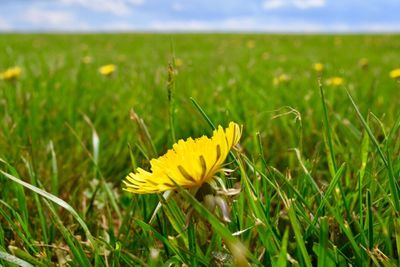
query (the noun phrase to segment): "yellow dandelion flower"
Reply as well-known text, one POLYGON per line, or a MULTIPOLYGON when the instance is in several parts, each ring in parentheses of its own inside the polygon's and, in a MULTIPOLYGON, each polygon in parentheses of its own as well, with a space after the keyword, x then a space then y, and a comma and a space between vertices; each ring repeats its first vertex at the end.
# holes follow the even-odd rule
POLYGON ((180 58, 176 58, 174 61, 175 66, 178 67, 184 66, 183 65, 184 63, 182 59, 180 58))
POLYGON ((399 68, 392 70, 390 73, 390 77, 394 79, 400 79, 400 68, 399 68))
POLYGON ((358 61, 358 65, 363 69, 366 69, 368 67, 369 63, 369 62, 367 58, 362 58, 358 61))
POLYGON ((327 79, 326 84, 330 86, 339 86, 344 84, 344 79, 340 77, 332 77, 327 79))
POLYGON ((313 67, 315 71, 319 73, 323 72, 324 68, 324 65, 321 63, 316 63, 312 65, 314 66, 313 67))
POLYGON ((288 83, 291 79, 292 78, 288 75, 283 73, 284 74, 277 75, 279 76, 274 77, 273 82, 274 85, 277 86, 281 84, 288 83))
POLYGON ((262 55, 262 59, 264 60, 268 60, 270 57, 270 53, 266 52, 265 51, 262 55))
POLYGON ((10 68, 1 73, 0 74, 0 80, 14 80, 21 76, 22 70, 20 67, 13 67, 11 68, 10 68))
POLYGON ((256 43, 255 42, 254 40, 248 40, 246 44, 247 48, 251 49, 255 48, 256 43))
POLYGON ((205 136, 195 139, 189 138, 185 141, 181 140, 174 144, 172 149, 168 150, 166 154, 156 159, 150 161, 151 167, 151 171, 149 172, 139 168, 134 173, 130 173, 124 181, 126 187, 125 190, 136 194, 159 193, 164 191, 176 189, 175 183, 185 188, 199 188, 205 183, 212 183, 216 173, 222 169, 222 166, 231 148, 237 144, 241 136, 241 129, 238 124, 231 122, 225 130, 220 126, 213 132, 213 136, 209 138, 205 136))
POLYGON ((116 69, 116 65, 112 64, 107 64, 109 65, 105 65, 99 68, 99 73, 105 76, 109 76, 114 73, 116 69))
POLYGON ((93 59, 91 56, 86 56, 82 58, 82 62, 85 64, 89 64, 92 63, 93 59))

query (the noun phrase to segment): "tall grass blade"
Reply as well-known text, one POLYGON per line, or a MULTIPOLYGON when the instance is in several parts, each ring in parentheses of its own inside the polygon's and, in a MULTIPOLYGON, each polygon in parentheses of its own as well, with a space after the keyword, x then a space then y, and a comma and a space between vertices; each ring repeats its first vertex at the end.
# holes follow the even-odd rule
POLYGON ((296 213, 294 207, 293 201, 289 199, 288 201, 287 199, 287 208, 288 214, 295 236, 296 242, 303 258, 304 264, 308 267, 312 267, 311 258, 310 260, 309 254, 306 248, 301 231, 300 225, 298 220, 297 219, 296 213))
POLYGON ((348 96, 361 122, 363 126, 367 132, 372 142, 377 150, 379 154, 379 155, 388 171, 389 183, 391 194, 391 195, 395 210, 397 213, 400 212, 400 202, 398 188, 396 181, 396 179, 394 175, 393 170, 389 163, 378 142, 360 111, 349 92, 347 91, 348 96))
POLYGON ((289 231, 287 228, 284 233, 280 249, 280 251, 277 263, 276 264, 277 267, 286 267, 287 265, 287 251, 288 241, 289 231))
POLYGON ((176 143, 176 139, 174 121, 175 123, 175 98, 174 100, 175 94, 175 72, 174 59, 173 57, 173 62, 169 63, 168 68, 167 92, 168 94, 169 114, 169 120, 171 136, 173 143, 176 143))
MULTIPOLYGON (((49 231, 47 220, 46 222, 46 217, 43 211, 42 205, 39 198, 37 194, 35 194, 34 197, 35 205, 37 209, 37 212, 39 216, 39 219, 42 230, 43 240, 45 244, 49 244, 48 233, 48 229, 49 231)), ((40 185, 39 184, 37 177, 30 162, 23 158, 23 160, 28 170, 29 175, 31 179, 31 183, 36 186, 40 185)))
POLYGON ((374 225, 373 224, 372 209, 372 205, 371 194, 369 190, 367 190, 366 198, 367 210, 367 216, 368 234, 368 249, 372 250, 374 242, 373 241, 373 229, 374 225))
POLYGON ((209 117, 196 101, 194 98, 190 98, 190 99, 196 108, 206 120, 210 127, 214 130, 216 129, 216 127, 212 121, 211 121, 209 117))
POLYGON ((59 178, 58 173, 57 158, 53 143, 51 140, 49 144, 49 148, 51 155, 51 164, 52 168, 51 185, 51 191, 53 195, 58 195, 59 193, 59 178))
POLYGON ((21 267, 32 267, 35 266, 31 264, 26 261, 19 258, 13 255, 9 254, 5 252, 1 252, 0 250, 0 259, 4 260, 10 263, 15 264, 21 267))
MULTIPOLYGON (((52 205, 45 199, 43 199, 43 201, 52 214, 52 219, 55 225, 59 230, 64 239, 68 246, 77 263, 79 263, 79 266, 91 266, 90 260, 89 260, 80 243, 76 239, 70 231, 64 226, 62 221, 61 219, 52 205)), ((94 256, 97 257, 97 255, 94 256)))
POLYGON ((328 249, 328 238, 329 232, 328 217, 324 217, 320 218, 320 227, 319 242, 318 261, 318 267, 323 267, 327 266, 327 259, 329 250, 328 249))
MULTIPOLYGON (((337 184, 342 176, 343 172, 345 168, 345 163, 343 163, 337 172, 334 177, 331 181, 328 187, 323 195, 323 197, 314 216, 314 218, 312 222, 312 226, 315 226, 318 220, 322 214, 322 212, 324 208, 328 202, 329 198, 334 190, 337 184)), ((311 229, 311 226, 309 226, 309 229, 311 229)), ((308 236, 307 233, 306 236, 308 236)))
MULTIPOLYGON (((325 131, 324 135, 324 139, 325 143, 328 148, 329 152, 328 157, 328 164, 332 166, 330 166, 331 176, 334 177, 337 172, 337 167, 335 151, 334 149, 333 142, 332 132, 328 117, 328 113, 326 103, 324 92, 321 81, 320 80, 318 81, 320 94, 323 110, 323 119, 324 131, 325 131)), ((346 197, 341 184, 340 182, 338 185, 342 198, 343 203, 346 210, 349 215, 350 213, 350 209, 347 203, 346 197)))
POLYGON ((67 210, 77 221, 84 231, 88 239, 94 248, 97 249, 97 246, 95 241, 86 224, 81 218, 79 215, 68 203, 61 199, 37 187, 23 181, 5 172, 0 170, 0 173, 4 175, 7 178, 17 183, 34 192, 51 201, 67 210))
MULTIPOLYGON (((188 232, 189 250, 191 251, 195 254, 197 254, 197 245, 196 240, 195 227, 193 222, 190 222, 188 226, 188 232)), ((198 262, 196 257, 191 257, 190 262, 190 266, 196 267, 198 266, 198 262)))

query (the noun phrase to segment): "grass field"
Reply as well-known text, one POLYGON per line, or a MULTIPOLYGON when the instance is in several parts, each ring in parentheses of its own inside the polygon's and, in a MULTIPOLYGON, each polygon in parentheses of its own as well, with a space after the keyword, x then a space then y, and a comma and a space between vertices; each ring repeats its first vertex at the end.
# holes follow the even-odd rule
POLYGON ((9 81, 0 79, 0 265, 43 266, 137 266, 271 266, 399 266, 400 249, 400 83, 388 76, 391 70, 400 67, 400 36, 396 35, 232 35, 190 34, 6 35, 0 36, 0 72, 15 65, 23 69, 19 78, 9 81), (149 160, 165 153, 177 140, 213 134, 211 124, 227 127, 230 120, 244 126, 239 147, 225 160, 233 173, 227 176, 220 174, 227 186, 242 189, 237 195, 226 197, 232 222, 224 222, 219 211, 212 213, 183 188, 165 200, 161 194, 136 195, 122 190, 124 177, 138 166, 149 170, 149 160), (110 77, 98 73, 99 66, 115 63, 116 70, 110 77), (326 84, 330 77, 343 77, 342 85, 326 84), (317 61, 325 65, 320 75, 312 67, 317 61), (162 208, 154 212, 159 202, 162 208))

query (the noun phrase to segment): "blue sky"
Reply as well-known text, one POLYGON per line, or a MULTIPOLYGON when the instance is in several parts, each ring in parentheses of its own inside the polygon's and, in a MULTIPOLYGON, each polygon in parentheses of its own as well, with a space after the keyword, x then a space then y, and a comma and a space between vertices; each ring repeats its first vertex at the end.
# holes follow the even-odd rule
POLYGON ((400 32, 400 0, 250 0, 104 0, 0 0, 0 31, 4 32, 13 31, 66 31, 87 32, 110 31, 159 31, 163 32, 178 31, 207 31, 294 32, 400 32))

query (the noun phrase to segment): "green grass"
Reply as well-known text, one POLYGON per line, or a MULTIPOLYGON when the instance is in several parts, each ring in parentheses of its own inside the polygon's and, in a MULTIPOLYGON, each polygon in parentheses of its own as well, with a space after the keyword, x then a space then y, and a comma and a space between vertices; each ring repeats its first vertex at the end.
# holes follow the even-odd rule
POLYGON ((0 38, 0 70, 19 65, 24 73, 14 82, 0 81, 0 265, 43 266, 60 265, 83 266, 226 266, 230 265, 319 266, 395 266, 400 264, 400 83, 388 77, 390 70, 400 67, 400 36, 396 35, 290 35, 133 34, 61 35, 32 35, 2 34, 0 38), (211 213, 192 195, 180 187, 170 198, 160 195, 134 195, 122 191, 122 181, 128 172, 139 166, 147 169, 151 158, 161 155, 178 139, 211 134, 215 125, 227 126, 231 120, 244 126, 239 150, 230 155, 228 167, 235 170, 230 177, 221 176, 229 187, 241 186, 241 193, 227 198, 231 216, 231 223, 222 222, 220 214, 211 213), (111 77, 102 77, 97 70, 101 65, 117 64, 117 72, 111 77), (345 78, 344 86, 327 86, 324 81, 333 75, 345 78), (292 78, 289 82, 273 86, 273 78, 284 72, 292 78), (321 80, 311 67, 317 61, 325 64, 321 80), (369 60, 368 68, 361 68, 357 62, 363 57, 369 60), (81 63, 85 55, 93 58, 90 64, 81 63), (174 65, 174 57, 182 60, 182 66, 174 65), (249 41, 254 41, 254 48, 248 46, 249 41))

